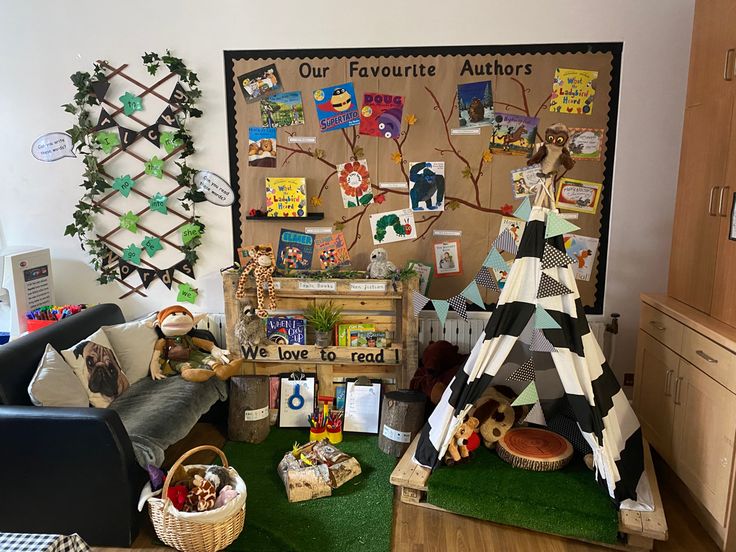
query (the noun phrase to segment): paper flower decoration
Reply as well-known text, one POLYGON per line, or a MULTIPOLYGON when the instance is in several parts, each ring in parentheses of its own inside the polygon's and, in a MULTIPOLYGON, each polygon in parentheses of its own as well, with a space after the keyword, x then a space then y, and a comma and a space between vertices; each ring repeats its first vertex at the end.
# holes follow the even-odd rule
POLYGON ((129 92, 125 92, 119 99, 123 106, 123 112, 129 116, 138 111, 142 111, 143 109, 142 102, 141 98, 129 92))
POLYGON ((501 206, 501 211, 502 215, 507 216, 511 216, 514 211, 514 209, 512 205, 506 203, 501 206))
POLYGON ((414 125, 417 121, 417 117, 413 114, 409 114, 406 119, 408 125, 410 126, 414 125))
POLYGON ((395 152, 391 154, 391 158, 394 163, 399 164, 402 162, 402 157, 400 153, 399 152, 395 152))

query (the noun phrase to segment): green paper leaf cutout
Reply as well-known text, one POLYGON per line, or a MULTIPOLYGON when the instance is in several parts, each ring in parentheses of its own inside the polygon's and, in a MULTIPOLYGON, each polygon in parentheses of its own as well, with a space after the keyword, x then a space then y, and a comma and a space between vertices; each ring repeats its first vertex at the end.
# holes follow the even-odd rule
POLYGON ((123 106, 123 112, 129 116, 138 111, 143 111, 142 99, 135 95, 130 92, 125 92, 119 99, 123 106))
POLYGON ((362 195, 359 200, 360 204, 366 206, 364 205, 369 205, 373 200, 373 196, 370 192, 366 194, 362 195))
POLYGON ((174 132, 160 132, 160 144, 168 154, 172 153, 176 148, 180 147, 184 142, 180 139, 176 139, 174 132))
POLYGON ((140 218, 131 211, 129 211, 119 218, 120 223, 120 227, 135 233, 137 232, 137 223, 140 218))
POLYGON ((118 133, 114 132, 97 132, 95 135, 95 140, 100 146, 104 153, 109 154, 114 148, 120 144, 118 133))
POLYGON ((134 244, 132 244, 123 249, 122 259, 127 262, 131 263, 135 265, 140 265, 141 259, 142 249, 134 244))
POLYGON ((169 197, 162 195, 159 191, 149 199, 149 205, 151 210, 164 214, 168 214, 167 202, 169 197))
POLYGON ((163 166, 164 162, 156 156, 153 156, 149 161, 145 163, 145 167, 144 170, 145 174, 152 176, 159 179, 163 179, 163 166))
POLYGON ((194 239, 197 238, 201 235, 201 229, 199 225, 191 223, 189 223, 180 227, 182 239, 183 244, 187 244, 194 239))
POLYGON ((199 292, 188 284, 183 282, 183 284, 179 284, 178 288, 177 301, 182 302, 195 303, 199 292))
POLYGON ((351 201, 350 200, 347 204, 347 206, 348 208, 353 207, 357 207, 357 204, 351 201))
POLYGON ((156 252, 162 250, 163 248, 158 237, 146 237, 141 244, 143 248, 150 257, 154 256, 156 252))
POLYGON ((116 177, 113 182, 112 188, 120 192, 123 197, 128 197, 132 189, 136 184, 129 174, 124 176, 116 177))

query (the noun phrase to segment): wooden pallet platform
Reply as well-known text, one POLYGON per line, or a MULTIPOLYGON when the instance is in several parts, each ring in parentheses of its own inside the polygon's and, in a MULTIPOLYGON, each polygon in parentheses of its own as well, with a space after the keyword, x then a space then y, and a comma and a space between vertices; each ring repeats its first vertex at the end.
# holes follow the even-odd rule
MULTIPOLYGON (((656 509, 652 512, 636 512, 628 510, 619 511, 619 532, 626 537, 626 543, 612 545, 598 542, 592 543, 603 547, 629 552, 641 552, 648 551, 653 549, 654 540, 666 541, 668 537, 668 531, 664 512, 655 472, 653 466, 649 445, 645 440, 644 449, 645 470, 648 476, 656 509)), ((414 463, 412 458, 416 449, 419 436, 417 436, 400 460, 390 476, 390 482, 399 488, 401 501, 406 503, 437 510, 447 511, 427 502, 427 484, 432 471, 414 463)))

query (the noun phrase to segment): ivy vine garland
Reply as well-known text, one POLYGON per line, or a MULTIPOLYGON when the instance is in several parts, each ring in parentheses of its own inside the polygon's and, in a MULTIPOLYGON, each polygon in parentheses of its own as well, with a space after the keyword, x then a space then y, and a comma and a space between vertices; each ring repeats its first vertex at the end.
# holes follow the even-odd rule
MULTIPOLYGON (((73 101, 62 106, 66 112, 76 116, 76 123, 67 131, 71 138, 75 149, 81 156, 85 168, 81 185, 84 191, 73 212, 73 222, 66 227, 64 235, 77 236, 83 249, 90 254, 92 267, 100 274, 97 280, 102 284, 110 283, 118 277, 117 268, 109 265, 114 254, 104 240, 97 236, 94 227, 94 216, 104 211, 98 202, 99 198, 113 188, 114 179, 103 173, 100 159, 102 154, 108 155, 121 145, 116 132, 105 132, 92 121, 90 107, 101 106, 105 96, 98 98, 94 88, 107 84, 108 79, 123 72, 102 60, 94 64, 92 72, 75 72, 70 78, 76 90, 73 101)), ((184 189, 184 193, 176 198, 180 206, 188 215, 187 223, 199 227, 199 232, 178 248, 184 255, 184 259, 193 267, 198 258, 197 252, 205 227, 195 212, 194 204, 204 200, 204 195, 196 189, 193 178, 197 170, 188 166, 186 158, 195 153, 193 139, 186 125, 189 118, 200 118, 203 112, 195 106, 201 96, 196 73, 187 68, 182 59, 175 57, 167 50, 165 54, 147 53, 141 57, 149 74, 155 76, 162 65, 179 78, 177 86, 182 93, 172 113, 176 121, 176 130, 163 146, 169 154, 177 148, 179 157, 175 164, 180 170, 175 181, 184 189), (182 82, 188 89, 181 87, 182 82)), ((140 108, 140 99, 128 103, 127 93, 121 98, 123 111, 128 117, 140 108)))

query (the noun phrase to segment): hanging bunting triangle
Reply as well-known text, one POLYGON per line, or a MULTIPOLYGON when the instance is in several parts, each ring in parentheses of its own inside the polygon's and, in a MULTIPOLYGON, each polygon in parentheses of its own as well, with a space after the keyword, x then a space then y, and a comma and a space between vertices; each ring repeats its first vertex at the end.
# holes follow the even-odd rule
POLYGON ((478 285, 475 280, 471 281, 461 293, 461 295, 471 302, 484 309, 486 308, 479 290, 478 285))
POLYGON ((528 222, 531 212, 531 202, 528 195, 526 196, 520 205, 513 214, 514 217, 528 222))
POLYGON ((511 381, 527 382, 535 380, 535 375, 533 359, 530 358, 526 361, 507 378, 511 381))
POLYGON ((556 350, 552 344, 545 336, 542 330, 534 329, 532 335, 530 347, 530 351, 537 352, 556 352, 556 350))
POLYGON ((118 263, 118 268, 121 280, 124 280, 132 274, 136 269, 134 265, 129 263, 121 258, 119 258, 118 263))
POLYGON ((138 138, 138 132, 125 128, 121 126, 118 126, 118 130, 120 141, 120 147, 124 150, 138 138))
POLYGON ((152 144, 156 147, 160 147, 160 134, 157 123, 154 124, 140 131, 141 135, 152 144))
POLYGON ((539 287, 537 293, 537 297, 538 299, 573 293, 574 292, 559 282, 555 280, 543 272, 541 274, 539 287))
POLYGON ((539 399, 535 383, 533 380, 510 405, 513 406, 520 406, 532 404, 535 404, 539 399))
POLYGON ((546 426, 547 424, 546 419, 544 415, 543 410, 539 401, 537 401, 524 419, 523 421, 529 423, 546 426))
POLYGON ((493 268, 500 271, 508 271, 509 267, 495 247, 494 246, 489 253, 483 263, 483 267, 493 268))
POLYGON ((110 86, 110 82, 106 80, 93 80, 95 81, 90 81, 90 85, 98 101, 101 103, 105 96, 110 86))
POLYGON ((157 275, 160 280, 166 285, 168 289, 172 289, 173 280, 173 276, 175 268, 173 266, 166 269, 161 269, 157 271, 157 275))
POLYGON ((169 99, 169 103, 173 105, 181 105, 187 101, 187 96, 186 92, 179 81, 176 85, 175 86, 169 99))
POLYGON ((545 242, 541 265, 542 270, 543 270, 555 267, 565 267, 577 261, 565 253, 545 242))
POLYGON ((156 270, 150 269, 138 268, 138 273, 141 279, 143 285, 146 290, 154 280, 157 274, 156 270))
POLYGON ((565 234, 574 232, 581 229, 567 220, 562 218, 552 210, 547 213, 547 218, 545 230, 545 239, 565 234))
POLYGON ((476 283, 485 287, 493 291, 500 292, 499 286, 494 274, 486 267, 482 267, 478 273, 475 278, 476 283))
POLYGON ((111 115, 103 108, 101 108, 100 114, 96 125, 94 130, 101 130, 109 128, 116 126, 116 123, 111 115))
POLYGON ((425 305, 429 302, 429 298, 428 298, 419 292, 415 290, 412 291, 413 310, 416 317, 423 309, 425 305))
POLYGON ((179 271, 189 277, 193 279, 195 278, 194 268, 192 264, 185 259, 177 263, 173 268, 179 271))
POLYGON ((449 309, 449 304, 447 300, 431 300, 441 324, 444 327, 449 309))
POLYGON ((179 123, 171 107, 172 106, 167 106, 157 120, 157 124, 162 124, 171 127, 176 128, 180 127, 179 123))
POLYGON ((518 248, 514 239, 514 237, 508 229, 505 229, 493 242, 493 247, 500 251, 504 251, 514 255, 516 255, 518 251, 518 248))
POLYGON ((535 323, 534 327, 538 329, 560 329, 561 327, 555 320, 544 308, 537 304, 535 315, 535 323))
POLYGON ((460 294, 459 294, 448 299, 448 302, 461 318, 467 322, 468 319, 467 314, 467 307, 465 298, 460 294))
POLYGON ((522 331, 519 336, 519 340, 527 344, 531 344, 533 336, 534 328, 533 320, 530 319, 522 331))

